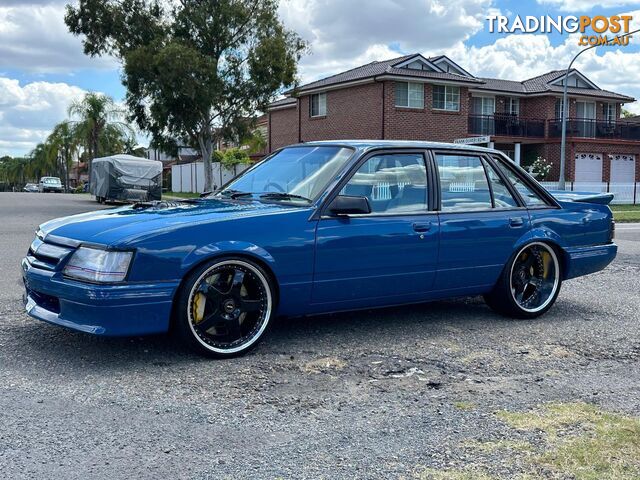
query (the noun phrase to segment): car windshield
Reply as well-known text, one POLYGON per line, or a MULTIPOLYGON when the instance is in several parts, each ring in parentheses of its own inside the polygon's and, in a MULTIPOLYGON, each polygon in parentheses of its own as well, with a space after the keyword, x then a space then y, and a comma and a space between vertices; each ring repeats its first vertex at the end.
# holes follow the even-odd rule
POLYGON ((245 174, 233 181, 223 190, 216 195, 237 198, 245 196, 254 196, 273 201, 282 201, 304 203, 311 203, 320 196, 328 184, 339 173, 353 153, 353 149, 337 146, 303 146, 285 148, 267 160, 257 165, 245 174))
POLYGON ((59 178, 53 177, 48 177, 50 178, 45 178, 43 179, 43 183, 52 184, 60 184, 61 182, 59 178))

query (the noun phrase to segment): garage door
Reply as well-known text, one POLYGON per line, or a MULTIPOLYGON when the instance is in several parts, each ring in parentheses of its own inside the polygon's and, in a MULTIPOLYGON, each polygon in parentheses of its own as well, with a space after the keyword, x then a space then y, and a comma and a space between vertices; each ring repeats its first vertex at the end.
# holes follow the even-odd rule
POLYGON ((627 183, 634 182, 635 178, 635 155, 629 155, 613 154, 611 157, 611 166, 610 179, 611 183, 627 183))
POLYGON ((586 153, 580 153, 575 155, 575 182, 602 182, 602 154, 586 153))

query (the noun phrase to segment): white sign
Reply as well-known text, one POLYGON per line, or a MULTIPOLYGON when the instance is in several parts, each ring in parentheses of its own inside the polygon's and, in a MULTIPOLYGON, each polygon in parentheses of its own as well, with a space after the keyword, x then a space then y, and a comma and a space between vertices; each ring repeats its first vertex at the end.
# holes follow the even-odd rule
POLYGON ((469 145, 478 144, 483 144, 490 143, 490 136, 482 136, 478 137, 468 137, 456 139, 452 143, 459 144, 471 144, 469 145))

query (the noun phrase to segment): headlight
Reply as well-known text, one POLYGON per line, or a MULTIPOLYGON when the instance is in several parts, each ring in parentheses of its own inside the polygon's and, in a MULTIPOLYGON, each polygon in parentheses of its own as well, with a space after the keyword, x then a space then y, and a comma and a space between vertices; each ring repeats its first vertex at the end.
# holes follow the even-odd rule
POLYGON ((75 252, 65 267, 63 273, 67 276, 79 279, 95 282, 120 282, 124 280, 127 274, 133 253, 124 251, 110 251, 87 247, 80 247, 75 252))

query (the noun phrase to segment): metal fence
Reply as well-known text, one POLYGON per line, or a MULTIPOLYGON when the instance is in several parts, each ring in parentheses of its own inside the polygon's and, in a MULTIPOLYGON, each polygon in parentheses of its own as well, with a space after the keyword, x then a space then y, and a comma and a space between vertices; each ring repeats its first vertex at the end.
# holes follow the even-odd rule
MULTIPOLYGON (((640 182, 626 183, 594 182, 565 182, 565 190, 569 191, 603 193, 614 193, 613 204, 640 204, 640 182)), ((540 182, 544 187, 550 190, 558 190, 558 182, 540 182)))
MULTIPOLYGON (((184 192, 203 193, 204 189, 204 164, 200 162, 176 165, 171 166, 171 190, 174 192, 184 192)), ((230 169, 225 168, 218 162, 213 162, 212 169, 213 183, 218 187, 222 186, 246 169, 250 165, 237 165, 230 169)))

